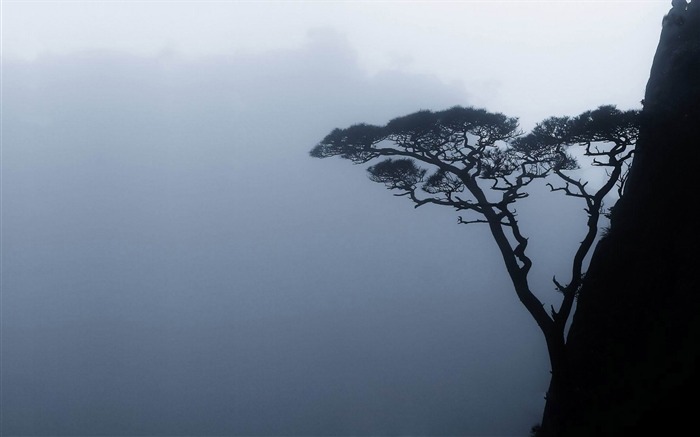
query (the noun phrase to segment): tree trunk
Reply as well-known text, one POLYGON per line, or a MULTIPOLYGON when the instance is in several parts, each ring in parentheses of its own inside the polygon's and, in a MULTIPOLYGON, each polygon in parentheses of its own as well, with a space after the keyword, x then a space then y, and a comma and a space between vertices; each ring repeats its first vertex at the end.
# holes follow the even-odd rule
POLYGON ((566 421, 570 415, 569 410, 571 406, 571 398, 572 394, 568 368, 566 347, 562 333, 555 332, 547 336, 547 344, 551 367, 551 377, 549 387, 547 391, 546 400, 541 426, 536 433, 537 437, 555 437, 560 435, 566 427, 566 421))

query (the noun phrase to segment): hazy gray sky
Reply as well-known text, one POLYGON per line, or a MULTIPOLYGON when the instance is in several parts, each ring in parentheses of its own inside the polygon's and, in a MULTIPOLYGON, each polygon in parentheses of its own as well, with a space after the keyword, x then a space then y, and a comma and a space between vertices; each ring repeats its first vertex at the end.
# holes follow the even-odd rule
POLYGON ((359 67, 371 74, 395 68, 405 72, 433 75, 448 83, 457 83, 469 93, 473 103, 512 113, 531 123, 560 112, 579 112, 604 101, 627 107, 636 106, 640 99, 660 29, 660 18, 669 9, 670 1, 392 1, 7 1, 3 2, 3 52, 6 59, 16 58, 33 59, 42 54, 62 54, 89 49, 108 49, 149 56, 169 54, 194 58, 216 55, 246 54, 251 55, 282 49, 298 49, 306 43, 314 32, 332 30, 345 39, 356 54, 359 67))
MULTIPOLYGON (((573 115, 602 104, 639 107, 667 2, 346 2, 2 1, 2 376, 0 432, 4 435, 524 435, 539 420, 549 373, 544 345, 536 326, 515 298, 494 245, 482 227, 457 225, 452 210, 418 209, 366 179, 363 169, 337 160, 311 160, 307 151, 332 129, 363 121, 377 123, 418 110, 473 104, 521 118, 524 129, 549 115, 573 115)), ((584 230, 581 204, 536 190, 518 209, 536 263, 531 280, 544 300, 557 299, 550 281, 553 274, 567 276, 569 255, 584 230)))

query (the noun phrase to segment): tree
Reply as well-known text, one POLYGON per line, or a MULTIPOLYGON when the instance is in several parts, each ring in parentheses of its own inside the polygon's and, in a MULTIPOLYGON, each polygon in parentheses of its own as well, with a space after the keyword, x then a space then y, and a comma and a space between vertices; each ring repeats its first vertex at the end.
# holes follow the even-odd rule
POLYGON ((638 135, 639 111, 622 111, 612 106, 602 106, 574 117, 553 117, 540 122, 527 136, 518 128, 518 119, 470 107, 454 107, 440 112, 422 111, 393 119, 384 126, 357 124, 344 129, 335 129, 310 151, 312 157, 323 158, 338 156, 360 165, 385 157, 368 168, 369 178, 411 200, 417 207, 428 204, 447 206, 463 213, 457 221, 461 224, 485 224, 495 240, 517 296, 538 325, 544 336, 548 351, 552 375, 539 435, 555 435, 563 428, 572 395, 568 376, 566 331, 584 275, 584 261, 591 250, 599 232, 601 215, 607 214, 603 201, 615 188, 619 194, 624 185, 638 135), (529 286, 528 277, 533 262, 527 254, 528 239, 521 231, 514 206, 516 202, 528 196, 526 189, 535 180, 556 178, 547 184, 550 190, 581 199, 587 216, 585 235, 575 253, 568 282, 553 281, 561 297, 558 307, 545 308, 529 286), (579 168, 575 154, 592 158, 592 165, 605 168, 607 177, 600 188, 590 189, 588 182, 573 178, 570 171, 579 168))

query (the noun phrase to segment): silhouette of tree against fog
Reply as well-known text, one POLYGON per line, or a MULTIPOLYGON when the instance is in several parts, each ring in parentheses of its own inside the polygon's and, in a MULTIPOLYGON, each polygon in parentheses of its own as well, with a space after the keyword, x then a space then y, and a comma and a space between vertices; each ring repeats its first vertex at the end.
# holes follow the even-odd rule
POLYGON ((497 245, 517 296, 538 325, 545 338, 551 366, 551 380, 547 395, 541 430, 549 435, 559 429, 572 395, 567 375, 566 328, 575 308, 574 304, 585 274, 585 261, 600 231, 601 217, 608 213, 603 201, 610 194, 621 194, 638 137, 639 110, 622 111, 613 106, 602 106, 574 117, 551 117, 539 123, 527 135, 520 131, 517 118, 472 107, 454 107, 437 113, 425 110, 391 120, 384 126, 357 124, 344 129, 335 129, 310 151, 311 157, 324 158, 338 156, 357 164, 376 162, 368 168, 369 178, 413 202, 416 208, 428 204, 450 207, 459 212, 458 224, 485 224, 497 245), (583 238, 573 256, 569 278, 561 283, 555 276, 552 280, 561 296, 558 306, 546 307, 533 291, 528 281, 533 261, 528 254, 528 237, 521 230, 515 204, 528 196, 527 187, 536 180, 545 180, 550 191, 578 199, 583 203, 587 219, 583 238), (571 171, 580 168, 576 155, 587 157, 592 166, 604 168, 607 176, 599 188, 592 188, 587 181, 576 178, 571 171))

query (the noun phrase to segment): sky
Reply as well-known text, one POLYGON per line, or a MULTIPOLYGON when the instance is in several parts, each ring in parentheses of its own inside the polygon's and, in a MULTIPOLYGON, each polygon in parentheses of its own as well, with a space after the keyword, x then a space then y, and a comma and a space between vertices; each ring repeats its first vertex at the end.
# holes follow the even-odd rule
MULTIPOLYGON (((607 103, 623 109, 639 108, 668 1, 431 1, 336 2, 130 1, 26 1, 0 1, 2 16, 2 217, 0 313, 0 435, 414 435, 525 436, 541 416, 549 373, 543 338, 512 290, 495 246, 483 227, 458 225, 455 211, 414 206, 367 179, 364 169, 336 159, 313 160, 307 152, 332 129, 362 122, 381 124, 414 111, 472 105, 518 117, 524 131, 550 115, 574 115, 607 103)), ((535 262, 530 280, 543 302, 557 302, 551 276, 566 277, 573 252, 584 231, 585 217, 576 201, 535 189, 518 210, 535 262)))

